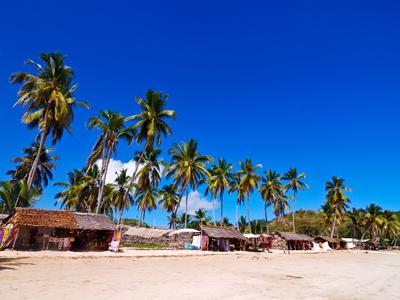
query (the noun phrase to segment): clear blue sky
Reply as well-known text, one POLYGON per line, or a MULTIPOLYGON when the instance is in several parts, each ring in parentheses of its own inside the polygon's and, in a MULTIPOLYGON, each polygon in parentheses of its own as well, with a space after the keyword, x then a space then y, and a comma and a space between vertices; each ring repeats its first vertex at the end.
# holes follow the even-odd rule
MULTIPOLYGON (((60 158, 55 175, 55 181, 65 180, 66 171, 82 166, 99 132, 86 130, 86 119, 102 109, 118 110, 127 115, 137 112, 134 96, 143 95, 148 88, 162 90, 170 95, 169 105, 177 111, 177 119, 171 125, 175 133, 163 144, 164 158, 170 144, 192 137, 199 139, 200 150, 215 157, 224 157, 237 167, 240 160, 250 156, 254 162, 282 172, 293 166, 307 173, 310 190, 299 195, 298 208, 318 209, 324 200, 324 183, 333 175, 345 178, 347 185, 353 189, 351 196, 353 206, 364 206, 372 202, 393 210, 399 210, 398 181, 399 160, 400 38, 400 5, 395 1, 202 1, 6 1, 0 11, 0 104, 2 136, 0 151, 1 179, 7 179, 5 172, 12 167, 10 160, 32 141, 35 134, 20 123, 21 108, 12 108, 18 87, 8 84, 9 74, 26 68, 22 62, 28 58, 36 58, 40 52, 60 51, 68 55, 67 63, 76 71, 77 98, 91 102, 91 111, 77 110, 72 136, 67 136, 55 147, 60 158)), ((252 218, 263 218, 262 203, 257 194, 251 198, 252 218)), ((38 206, 53 208, 55 188, 49 186, 38 206)), ((128 161, 135 150, 121 143, 116 160, 128 161)), ((165 214, 159 211, 146 216, 149 223, 161 225, 166 223, 165 214)), ((234 199, 226 196, 226 214, 234 221, 234 199)), ((133 209, 129 215, 137 216, 133 209)))

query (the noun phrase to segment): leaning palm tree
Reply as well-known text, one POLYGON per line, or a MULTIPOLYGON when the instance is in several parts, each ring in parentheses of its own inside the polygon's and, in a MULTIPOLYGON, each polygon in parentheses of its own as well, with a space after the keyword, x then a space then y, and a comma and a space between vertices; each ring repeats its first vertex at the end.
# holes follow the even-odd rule
MULTIPOLYGON (((142 111, 138 114, 133 115, 127 118, 129 120, 137 120, 137 122, 134 126, 134 129, 137 130, 136 140, 138 144, 145 142, 144 149, 138 157, 138 161, 141 161, 146 152, 148 153, 152 151, 154 147, 154 143, 157 142, 157 145, 161 145, 162 138, 172 134, 172 130, 167 123, 167 119, 174 119, 177 117, 174 110, 165 109, 168 97, 169 96, 159 91, 148 90, 145 99, 136 96, 136 101, 142 111)), ((133 186, 136 180, 140 164, 137 162, 130 180, 130 185, 133 186)), ((127 193, 125 196, 125 201, 127 201, 127 193)))
POLYGON ((173 222, 169 225, 173 228, 176 229, 176 218, 174 218, 175 214, 175 210, 179 202, 180 198, 175 185, 171 184, 163 187, 159 192, 160 197, 159 202, 160 205, 162 205, 163 209, 167 211, 169 213, 171 213, 171 219, 169 219, 173 222))
MULTIPOLYGON (((50 154, 55 150, 52 148, 43 148, 42 152, 39 156, 39 160, 35 174, 33 176, 33 180, 32 185, 39 189, 43 189, 43 187, 47 187, 49 180, 53 180, 53 172, 56 168, 54 162, 54 161, 58 160, 58 156, 50 154)), ((19 181, 20 180, 28 180, 29 173, 31 169, 35 159, 37 156, 39 148, 39 143, 33 143, 32 145, 23 149, 24 156, 14 158, 12 162, 18 163, 15 169, 8 171, 7 174, 12 176, 13 180, 19 181)))
POLYGON ((297 200, 296 196, 299 190, 300 191, 304 191, 304 190, 309 188, 307 184, 302 181, 306 176, 305 172, 298 174, 297 168, 290 168, 288 172, 287 172, 283 175, 282 180, 288 181, 286 185, 284 187, 285 191, 290 189, 293 193, 293 205, 292 212, 293 232, 295 232, 295 205, 297 200))
POLYGON ((351 192, 351 189, 344 185, 344 179, 339 178, 333 175, 331 182, 326 182, 325 186, 326 194, 326 200, 328 204, 334 207, 333 223, 330 235, 332 239, 333 237, 336 226, 337 221, 341 219, 344 211, 347 207, 347 203, 351 200, 346 196, 345 192, 351 192))
POLYGON ((232 193, 236 192, 237 193, 236 202, 236 229, 239 230, 239 222, 238 209, 239 205, 243 204, 245 201, 246 195, 245 197, 245 192, 241 183, 241 174, 238 172, 233 174, 232 179, 230 186, 231 186, 229 192, 232 193))
POLYGON ((72 82, 74 78, 74 74, 71 68, 64 63, 65 57, 59 53, 41 53, 40 55, 43 65, 27 59, 26 64, 36 67, 36 74, 32 74, 27 72, 18 72, 11 75, 10 82, 16 84, 22 84, 18 94, 19 98, 15 104, 25 107, 25 111, 22 118, 22 122, 27 124, 29 128, 37 127, 39 132, 36 139, 40 140, 38 150, 27 179, 27 190, 31 188, 42 151, 45 146, 48 135, 52 135, 52 143, 54 144, 61 139, 64 130, 71 132, 71 125, 73 118, 73 106, 80 105, 88 108, 88 103, 75 101, 74 94, 76 87, 72 82))
POLYGON ((102 160, 100 172, 100 187, 97 202, 96 214, 98 213, 102 204, 104 189, 109 165, 111 158, 116 152, 118 143, 121 139, 125 139, 129 144, 135 136, 135 130, 131 127, 126 127, 127 118, 118 113, 113 112, 106 110, 102 110, 98 116, 90 118, 88 122, 88 128, 91 129, 95 128, 101 131, 100 135, 94 146, 87 163, 88 170, 93 166, 96 161, 100 159, 102 160))
POLYGON ((372 239, 376 239, 377 237, 381 232, 384 221, 383 213, 382 208, 375 204, 370 204, 370 205, 366 207, 365 213, 363 216, 363 223, 365 230, 361 238, 361 240, 363 240, 366 234, 369 233, 372 239))
POLYGON ((34 187, 28 190, 28 186, 26 180, 22 180, 12 182, 10 181, 0 182, 0 205, 5 213, 10 213, 17 207, 30 207, 34 205, 41 195, 41 191, 34 187))
MULTIPOLYGON (((187 144, 183 142, 180 144, 175 143, 169 151, 172 157, 172 163, 164 170, 167 178, 173 177, 174 184, 180 188, 181 197, 176 209, 176 213, 179 208, 183 195, 186 191, 185 214, 187 218, 188 203, 189 189, 195 190, 205 177, 210 175, 205 165, 205 164, 213 159, 209 156, 201 155, 198 150, 198 143, 195 139, 190 139, 187 144)), ((185 229, 187 226, 187 219, 185 222, 185 229)))
POLYGON ((225 191, 230 189, 230 184, 232 179, 232 175, 231 170, 234 166, 232 164, 228 164, 225 159, 218 159, 218 164, 214 164, 211 169, 210 175, 211 175, 208 181, 208 189, 213 190, 213 197, 219 196, 221 203, 221 212, 220 223, 222 227, 223 216, 224 218, 223 209, 223 198, 225 191))
POLYGON ((253 193, 254 189, 258 189, 258 183, 262 177, 255 173, 259 169, 263 166, 259 164, 253 166, 251 159, 247 159, 243 162, 240 162, 241 170, 239 171, 242 176, 240 184, 242 186, 244 194, 247 199, 247 209, 248 225, 249 233, 251 233, 251 228, 250 207, 250 195, 253 193))
POLYGON ((274 203, 277 198, 279 197, 281 192, 282 186, 280 179, 280 175, 276 172, 271 170, 267 170, 269 171, 265 172, 265 176, 262 180, 262 183, 259 189, 261 196, 264 201, 264 209, 266 224, 267 234, 269 234, 269 230, 267 212, 267 207, 274 203))

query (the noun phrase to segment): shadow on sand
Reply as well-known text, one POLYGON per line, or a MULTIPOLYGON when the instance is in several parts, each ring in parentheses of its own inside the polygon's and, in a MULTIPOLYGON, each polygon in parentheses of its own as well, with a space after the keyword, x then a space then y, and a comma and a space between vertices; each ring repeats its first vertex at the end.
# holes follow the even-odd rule
POLYGON ((0 271, 5 270, 16 270, 15 266, 16 267, 26 265, 33 265, 32 263, 24 262, 20 261, 24 259, 25 258, 7 258, 3 257, 1 258, 0 259, 0 271))

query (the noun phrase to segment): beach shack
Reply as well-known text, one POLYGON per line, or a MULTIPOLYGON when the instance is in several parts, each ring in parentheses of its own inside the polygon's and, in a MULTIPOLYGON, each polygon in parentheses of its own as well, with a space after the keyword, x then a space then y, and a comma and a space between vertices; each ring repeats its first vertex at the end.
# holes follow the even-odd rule
POLYGON ((314 241, 317 243, 323 243, 327 242, 330 248, 336 250, 340 250, 347 249, 347 242, 343 240, 337 238, 333 238, 322 236, 318 236, 314 238, 314 241))
POLYGON ((243 234, 238 231, 234 229, 220 227, 200 226, 201 236, 201 250, 218 251, 246 250, 246 245, 249 241, 243 234))
POLYGON ((291 232, 274 232, 272 235, 272 248, 284 249, 291 250, 311 250, 313 247, 313 243, 312 245, 313 238, 303 234, 299 234, 291 232))
POLYGON ((17 208, 8 217, 3 220, 4 227, 11 228, 15 234, 12 242, 9 246, 9 248, 21 250, 71 250, 75 251, 102 250, 106 250, 112 238, 115 228, 115 226, 108 216, 88 213, 79 213, 66 210, 49 210, 29 208, 17 208))

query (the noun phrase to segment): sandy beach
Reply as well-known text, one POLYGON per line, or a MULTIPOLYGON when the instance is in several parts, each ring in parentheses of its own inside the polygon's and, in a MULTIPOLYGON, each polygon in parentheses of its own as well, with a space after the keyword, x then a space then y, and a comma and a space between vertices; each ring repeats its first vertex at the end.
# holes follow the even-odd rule
POLYGON ((33 253, 15 252, 3 252, 0 258, 0 286, 1 296, 10 299, 168 299, 176 298, 191 299, 259 299, 263 298, 288 299, 398 299, 400 291, 399 280, 400 254, 392 252, 339 252, 316 254, 294 253, 288 255, 278 252, 272 254, 258 253, 210 253, 187 251, 132 250, 122 254, 114 255, 108 252, 87 254, 77 253, 42 252, 33 253))

